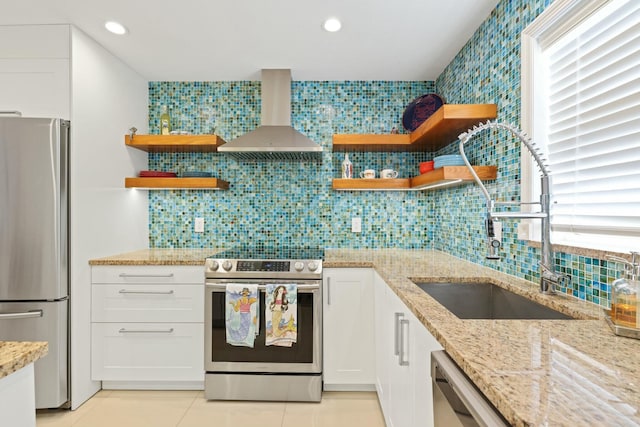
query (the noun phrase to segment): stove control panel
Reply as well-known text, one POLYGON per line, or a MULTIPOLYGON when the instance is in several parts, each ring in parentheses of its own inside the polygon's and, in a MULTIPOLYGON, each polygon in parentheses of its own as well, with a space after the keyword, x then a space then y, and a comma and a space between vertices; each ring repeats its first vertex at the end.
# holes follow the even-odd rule
POLYGON ((217 277, 289 277, 293 278, 305 276, 321 277, 322 269, 322 260, 248 260, 218 259, 208 258, 205 264, 206 267, 205 274, 208 278, 217 277))
POLYGON ((241 272, 253 271, 266 272, 283 272, 290 271, 290 261, 261 261, 243 260, 239 260, 237 263, 236 271, 241 272))

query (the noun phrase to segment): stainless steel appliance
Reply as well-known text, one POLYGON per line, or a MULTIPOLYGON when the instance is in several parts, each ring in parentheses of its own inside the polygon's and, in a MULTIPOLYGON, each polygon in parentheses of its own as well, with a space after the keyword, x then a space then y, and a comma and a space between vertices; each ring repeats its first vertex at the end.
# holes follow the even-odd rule
POLYGON ((23 341, 47 341, 49 346, 48 355, 35 362, 36 408, 57 408, 69 402, 69 341, 68 322, 69 318, 68 225, 68 195, 69 185, 68 164, 69 122, 58 119, 3 117, 0 121, 0 199, 2 206, 0 210, 0 340, 23 341))
POLYGON ((259 248, 236 248, 216 255, 206 260, 205 307, 205 397, 209 399, 234 400, 321 401, 322 377, 322 263, 323 253, 321 249, 259 248), (261 314, 260 329, 253 348, 234 346, 226 343, 225 314, 225 290, 228 283, 257 284, 260 291, 259 301, 261 314), (265 286, 271 284, 297 284, 297 342, 290 348, 265 345, 265 286))
POLYGON ((488 427, 506 427, 510 425, 466 376, 450 357, 443 350, 431 352, 431 371, 433 391, 434 426, 461 427, 473 427, 477 426, 488 427))
POLYGON ((314 142, 291 126, 291 69, 264 69, 260 72, 262 77, 261 90, 261 126, 250 132, 230 141, 218 148, 219 152, 227 153, 241 160, 291 160, 295 161, 306 160, 322 160, 322 147, 314 142))

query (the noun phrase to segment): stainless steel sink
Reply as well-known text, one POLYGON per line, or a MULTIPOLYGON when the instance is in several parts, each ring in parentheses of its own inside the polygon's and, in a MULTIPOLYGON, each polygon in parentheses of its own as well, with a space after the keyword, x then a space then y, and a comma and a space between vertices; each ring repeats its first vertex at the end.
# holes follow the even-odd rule
POLYGON ((490 283, 416 283, 416 285, 426 292, 460 319, 559 319, 568 320, 574 318, 490 283))

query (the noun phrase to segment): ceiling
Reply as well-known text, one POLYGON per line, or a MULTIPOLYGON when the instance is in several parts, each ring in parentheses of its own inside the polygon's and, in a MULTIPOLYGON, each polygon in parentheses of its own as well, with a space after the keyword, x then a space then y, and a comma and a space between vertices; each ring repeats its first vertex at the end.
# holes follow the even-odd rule
POLYGON ((188 81, 259 80, 261 68, 290 68, 294 80, 435 80, 489 14, 500 0, 199 0, 15 0, 3 2, 0 25, 68 23, 78 27, 147 79, 153 81, 188 81), (103 29, 106 20, 116 20, 128 27, 129 33, 124 36, 115 36, 103 29), (342 20, 342 31, 329 34, 322 29, 322 22, 332 15, 342 20))

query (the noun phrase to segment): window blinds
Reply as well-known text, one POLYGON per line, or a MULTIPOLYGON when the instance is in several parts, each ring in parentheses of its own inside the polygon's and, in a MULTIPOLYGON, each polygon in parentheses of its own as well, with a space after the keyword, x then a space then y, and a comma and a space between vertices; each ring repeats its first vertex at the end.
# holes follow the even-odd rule
POLYGON ((547 145, 552 181, 552 230, 559 232, 588 233, 596 235, 640 236, 640 0, 610 2, 559 39, 543 48, 543 57, 546 64, 547 126, 547 145))

